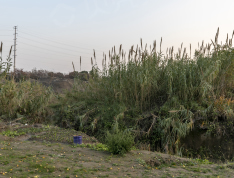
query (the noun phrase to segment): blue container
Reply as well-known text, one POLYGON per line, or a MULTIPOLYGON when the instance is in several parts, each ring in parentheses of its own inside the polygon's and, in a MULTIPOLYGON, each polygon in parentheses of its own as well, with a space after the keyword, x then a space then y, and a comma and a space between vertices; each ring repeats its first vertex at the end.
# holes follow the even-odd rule
POLYGON ((82 136, 73 136, 74 144, 82 144, 82 136))

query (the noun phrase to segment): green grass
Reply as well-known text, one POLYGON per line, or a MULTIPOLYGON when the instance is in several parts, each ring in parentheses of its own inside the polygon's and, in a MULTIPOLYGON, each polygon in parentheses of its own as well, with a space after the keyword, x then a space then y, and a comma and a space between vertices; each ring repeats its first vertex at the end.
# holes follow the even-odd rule
POLYGON ((2 131, 2 133, 1 134, 5 136, 11 137, 15 138, 13 137, 18 136, 26 134, 26 133, 21 131, 21 132, 16 131, 6 130, 7 131, 2 131))
POLYGON ((94 144, 85 144, 81 143, 83 144, 72 145, 73 148, 79 147, 82 148, 90 148, 97 151, 109 151, 108 147, 104 144, 100 143, 94 144))
POLYGON ((123 156, 116 156, 83 147, 74 147, 64 144, 53 144, 48 148, 44 143, 38 142, 35 143, 31 142, 12 142, 0 141, 0 147, 1 151, 0 156, 0 176, 15 177, 35 177, 40 175, 40 177, 46 177, 50 176, 59 177, 124 177, 133 177, 178 177, 210 177, 214 176, 225 177, 231 177, 233 173, 232 163, 222 164, 207 164, 207 161, 186 159, 187 164, 181 164, 184 158, 174 157, 167 155, 161 155, 161 160, 165 160, 169 159, 174 162, 178 161, 177 165, 165 164, 160 167, 151 167, 147 165, 145 160, 160 156, 158 154, 153 152, 150 154, 143 151, 133 151, 123 156), (190 165, 189 161, 195 163, 190 165))

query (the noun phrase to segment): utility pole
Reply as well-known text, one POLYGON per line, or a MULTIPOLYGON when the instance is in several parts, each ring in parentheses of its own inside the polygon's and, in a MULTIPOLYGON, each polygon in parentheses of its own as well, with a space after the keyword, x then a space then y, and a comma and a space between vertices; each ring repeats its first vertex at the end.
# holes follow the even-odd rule
POLYGON ((16 39, 17 32, 16 34, 17 26, 15 26, 13 27, 15 31, 14 36, 14 76, 15 74, 15 64, 16 62, 15 63, 16 59, 16 41, 17 37, 16 39))

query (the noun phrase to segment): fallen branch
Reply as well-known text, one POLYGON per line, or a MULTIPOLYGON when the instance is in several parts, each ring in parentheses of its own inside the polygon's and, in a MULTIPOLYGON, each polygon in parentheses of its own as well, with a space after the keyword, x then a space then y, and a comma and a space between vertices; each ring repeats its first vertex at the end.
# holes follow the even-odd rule
POLYGON ((149 134, 152 128, 155 123, 157 116, 155 116, 155 115, 151 113, 151 114, 153 117, 153 121, 148 131, 146 132, 148 135, 149 137, 149 134))

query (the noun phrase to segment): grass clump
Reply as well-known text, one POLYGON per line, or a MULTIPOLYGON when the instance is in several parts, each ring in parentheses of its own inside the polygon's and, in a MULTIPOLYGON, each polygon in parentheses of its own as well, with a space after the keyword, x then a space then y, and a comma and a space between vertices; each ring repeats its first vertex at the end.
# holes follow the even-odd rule
POLYGON ((24 132, 20 132, 16 131, 6 130, 7 131, 2 131, 2 133, 1 134, 5 136, 12 137, 14 138, 15 136, 19 136, 27 134, 24 132))
POLYGON ((131 132, 127 130, 123 131, 122 131, 117 128, 111 133, 112 132, 107 131, 106 138, 106 144, 108 148, 109 152, 113 153, 114 154, 120 154, 122 155, 130 151, 134 143, 134 138, 131 132))
POLYGON ((98 151, 108 151, 108 147, 104 144, 100 143, 92 144, 88 144, 90 143, 86 144, 83 143, 81 144, 72 145, 72 147, 77 148, 75 147, 79 147, 83 148, 83 147, 92 149, 98 151))

